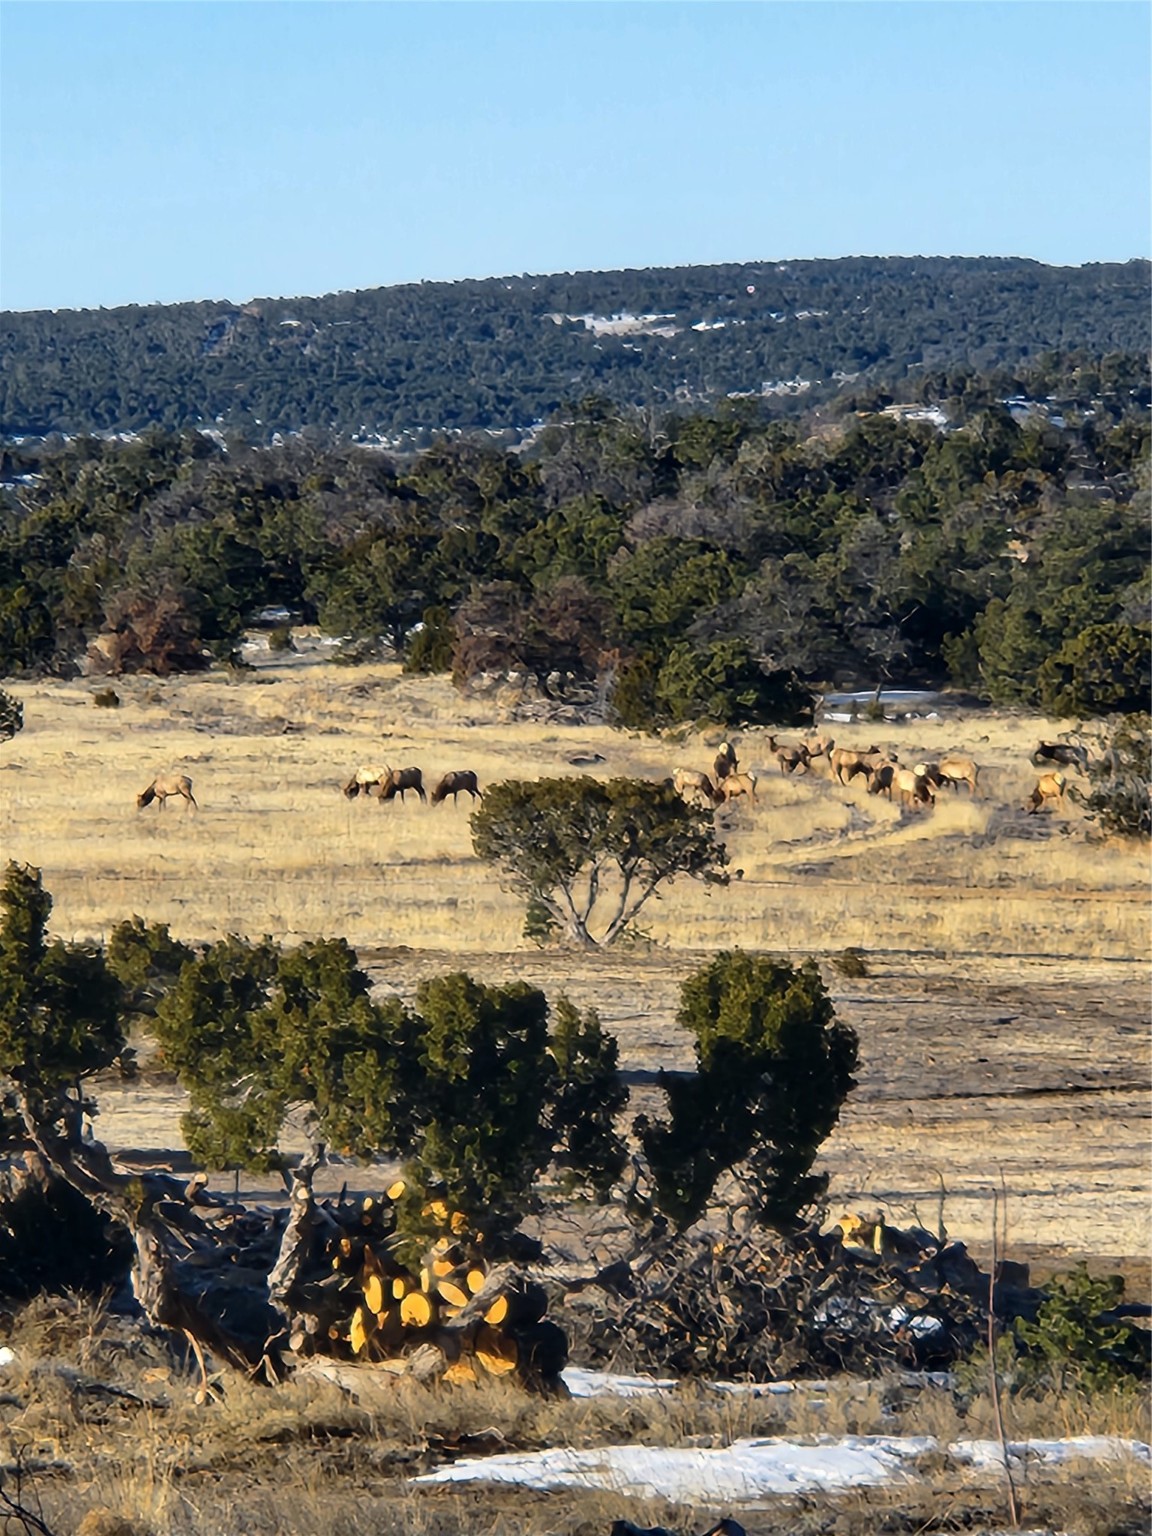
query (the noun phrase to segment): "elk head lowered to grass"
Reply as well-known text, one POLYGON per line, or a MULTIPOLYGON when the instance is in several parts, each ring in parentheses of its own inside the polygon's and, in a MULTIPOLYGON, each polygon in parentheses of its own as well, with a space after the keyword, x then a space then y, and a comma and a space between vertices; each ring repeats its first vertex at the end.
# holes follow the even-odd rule
POLYGON ((172 773, 156 777, 137 797, 137 806, 142 809, 156 800, 162 811, 167 798, 178 795, 196 810, 197 804, 192 792, 192 779, 186 775, 172 773))

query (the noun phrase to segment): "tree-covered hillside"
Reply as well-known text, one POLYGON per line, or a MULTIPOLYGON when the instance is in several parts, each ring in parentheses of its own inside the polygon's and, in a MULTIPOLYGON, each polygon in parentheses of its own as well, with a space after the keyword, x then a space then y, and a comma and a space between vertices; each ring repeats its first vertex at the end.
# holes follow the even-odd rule
POLYGON ((255 440, 311 426, 345 436, 378 435, 420 446, 436 431, 477 428, 518 431, 590 392, 625 406, 702 405, 741 392, 808 404, 841 391, 897 384, 904 399, 925 370, 961 365, 979 370, 1019 366, 1050 350, 1147 354, 1151 344, 1148 262, 1057 268, 1015 258, 854 258, 516 277, 399 286, 310 298, 5 314, 0 319, 0 433, 11 436, 217 425, 255 440))
POLYGON ((997 699, 1081 716, 1139 709, 1149 694, 1149 374, 1147 358, 1075 355, 1009 374, 924 373, 931 413, 847 397, 837 407, 780 421, 759 398, 660 415, 590 398, 549 420, 526 451, 448 437, 417 453, 393 454, 309 433, 265 447, 155 428, 127 441, 94 436, 8 444, 0 455, 0 673, 71 669, 85 652, 96 673, 189 671, 231 657, 252 617, 274 604, 359 648, 386 645, 412 670, 451 670, 462 686, 515 671, 555 699, 598 699, 623 725, 800 718, 810 706, 813 687, 828 682, 950 681, 997 699))

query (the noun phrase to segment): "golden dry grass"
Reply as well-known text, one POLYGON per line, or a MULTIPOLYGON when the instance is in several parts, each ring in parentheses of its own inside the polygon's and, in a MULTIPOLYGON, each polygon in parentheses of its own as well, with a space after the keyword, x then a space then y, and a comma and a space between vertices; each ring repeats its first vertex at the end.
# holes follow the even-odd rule
MULTIPOLYGON (((717 818, 739 880, 710 891, 683 880, 643 911, 650 946, 606 955, 541 954, 521 938, 522 906, 472 854, 467 805, 346 801, 339 787, 359 765, 420 765, 429 786, 448 768, 475 768, 483 785, 500 778, 586 772, 666 777, 679 763, 709 767, 720 733, 641 738, 602 727, 518 723, 504 698, 462 699, 444 678, 405 678, 390 664, 354 669, 289 655, 238 676, 118 680, 119 710, 94 707, 94 681, 11 683, 25 706, 25 730, 0 749, 0 844, 5 856, 38 864, 55 901, 52 929, 65 937, 99 938, 134 911, 189 940, 266 932, 286 941, 340 933, 356 946, 381 983, 409 993, 421 977, 461 965, 490 980, 520 976, 600 1010, 632 1071, 689 1062, 690 1052, 674 1021, 678 983, 712 950, 733 946, 829 956, 852 944, 868 952, 871 978, 850 983, 828 971, 837 1006, 861 1031, 862 1080, 826 1150, 836 1202, 886 1204, 897 1220, 933 1216, 943 1186, 949 1229, 977 1243, 989 1232, 992 1189, 1008 1188, 1014 1243, 1070 1253, 1145 1254, 1149 1251, 1147 1123, 1148 873, 1146 848, 1101 838, 1071 802, 1062 813, 1025 814, 1032 745, 1061 728, 1049 720, 978 713, 833 730, 845 745, 893 747, 907 764, 964 748, 981 764, 980 795, 943 793, 933 811, 903 811, 854 784, 835 786, 819 761, 809 776, 782 777, 759 730, 736 737, 742 765, 759 772, 757 803, 740 802, 717 818), (135 809, 135 795, 159 772, 176 769, 192 776, 201 808, 135 809), (605 759, 589 769, 568 759, 594 752, 605 759)), ((180 1098, 169 1090, 121 1093, 101 1088, 102 1130, 118 1146, 177 1146, 180 1098)))
MULTIPOLYGON (((968 1400, 937 1384, 896 1378, 811 1384, 784 1395, 721 1394, 696 1383, 662 1395, 565 1400, 533 1398, 502 1383, 440 1391, 369 1374, 353 1396, 311 1376, 269 1391, 230 1374, 224 1394, 203 1407, 194 1402, 195 1373, 174 1359, 164 1341, 67 1299, 34 1303, 5 1333, 17 1361, 5 1370, 0 1464, 10 1469, 17 1457, 33 1472, 27 1487, 58 1536, 222 1536, 240 1530, 259 1536, 368 1532, 384 1536, 521 1536, 526 1532, 602 1536, 619 1517, 696 1532, 714 1523, 720 1511, 596 1493, 546 1494, 527 1489, 412 1487, 409 1478, 443 1461, 487 1451, 625 1444, 712 1447, 755 1436, 925 1435, 941 1442, 992 1437, 992 1412, 985 1393, 968 1400)), ((1004 1508, 996 1474, 972 1475, 937 1453, 898 1487, 806 1500, 765 1502, 741 1516, 758 1536, 834 1529, 848 1536, 930 1529, 931 1512, 952 1508, 963 1528, 976 1532, 997 1524, 986 1513, 1004 1508)), ((1116 1519, 1146 1507, 1146 1468, 1123 1462, 1024 1474, 1019 1489, 1029 1521, 1073 1532, 1118 1528, 1116 1519)), ((1011 1438, 1104 1434, 1141 1439, 1146 1406, 1139 1394, 1048 1395, 1005 1403, 1011 1438)))
MULTIPOLYGON (((714 747, 697 735, 669 742, 596 728, 510 723, 499 702, 460 700, 445 679, 403 679, 396 667, 349 668, 283 662, 240 677, 119 681, 120 710, 94 709, 88 682, 13 685, 25 704, 26 728, 0 755, 0 841, 7 855, 39 865, 56 902, 54 925, 63 936, 100 937, 122 916, 135 911, 189 939, 267 932, 287 940, 341 932, 355 945, 511 951, 521 947, 521 906, 472 855, 467 807, 345 801, 337 787, 360 764, 419 765, 428 785, 449 768, 472 767, 481 780, 585 772, 663 777, 679 762, 708 766, 714 747), (196 816, 179 802, 137 813, 134 797, 156 773, 173 769, 191 774, 202 810, 196 816), (600 753, 607 760, 590 771, 567 763, 577 751, 600 753)), ((1134 959, 1148 947, 1147 867, 1143 850, 1097 839, 1075 807, 1028 817, 1021 805, 1034 776, 1026 752, 1052 722, 981 715, 841 729, 861 746, 874 738, 909 762, 965 746, 982 765, 980 798, 943 794, 934 811, 905 811, 867 793, 860 779, 846 787, 832 784, 823 765, 807 777, 781 778, 757 730, 740 738, 741 761, 760 772, 757 804, 740 803, 717 818, 739 879, 722 891, 682 882, 643 914, 652 941, 676 951, 740 944, 806 952, 858 945, 878 950, 1134 959)))

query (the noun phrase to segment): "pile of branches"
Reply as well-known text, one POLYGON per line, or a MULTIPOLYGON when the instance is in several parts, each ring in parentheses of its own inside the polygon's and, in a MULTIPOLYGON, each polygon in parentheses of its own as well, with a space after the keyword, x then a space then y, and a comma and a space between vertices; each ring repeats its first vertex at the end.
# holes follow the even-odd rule
POLYGON ((995 1279, 981 1270, 961 1243, 943 1241, 920 1229, 905 1231, 851 1217, 827 1234, 814 1226, 787 1237, 765 1232, 723 1237, 697 1230, 660 1238, 638 1260, 613 1264, 554 1303, 553 1314, 568 1329, 574 1357, 592 1366, 622 1365, 666 1375, 761 1380, 848 1371, 867 1374, 885 1368, 944 1369, 966 1354, 986 1335, 989 1302, 1002 1321, 1034 1316, 1043 1294, 1029 1287, 1026 1265, 1002 1264, 995 1279))

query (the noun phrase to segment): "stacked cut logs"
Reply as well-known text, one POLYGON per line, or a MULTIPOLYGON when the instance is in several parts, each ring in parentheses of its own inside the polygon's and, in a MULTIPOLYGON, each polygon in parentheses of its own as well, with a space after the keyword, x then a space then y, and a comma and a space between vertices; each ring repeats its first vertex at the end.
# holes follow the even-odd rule
POLYGON ((382 1200, 317 1205, 308 1186, 298 1184, 281 1255, 292 1255, 285 1269, 272 1275, 269 1287, 290 1313, 290 1346, 296 1355, 322 1354, 361 1361, 426 1382, 474 1383, 486 1378, 508 1377, 537 1390, 560 1390, 560 1374, 567 1359, 567 1340, 562 1330, 544 1317, 548 1298, 543 1288, 509 1266, 490 1269, 480 1255, 481 1239, 470 1232, 466 1218, 439 1200, 424 1206, 423 1216, 440 1232, 417 1264, 406 1264, 397 1255, 395 1204, 404 1194, 403 1184, 395 1184, 382 1200))

